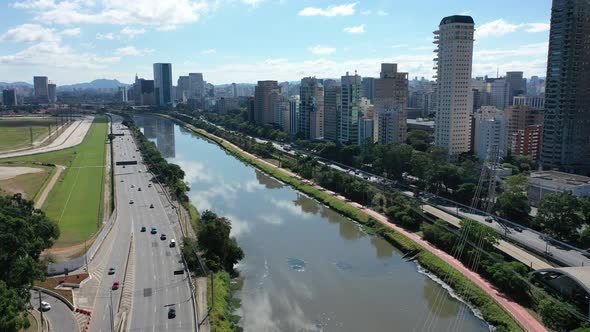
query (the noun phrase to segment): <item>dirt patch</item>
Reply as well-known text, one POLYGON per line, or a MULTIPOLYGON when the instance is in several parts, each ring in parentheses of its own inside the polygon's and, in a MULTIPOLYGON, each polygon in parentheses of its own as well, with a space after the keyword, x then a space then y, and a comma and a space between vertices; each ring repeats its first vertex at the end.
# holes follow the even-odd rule
POLYGON ((73 303, 73 298, 72 291, 68 289, 57 289, 55 288, 65 282, 67 283, 78 284, 78 285, 89 276, 87 273, 80 273, 82 274, 71 275, 64 277, 47 278, 46 280, 42 281, 35 282, 35 286, 36 286, 51 290, 65 297, 71 303, 73 303))
POLYGON ((10 167, 0 166, 0 180, 5 180, 13 178, 17 176, 25 174, 43 172, 43 168, 23 167, 10 167))
MULTIPOLYGON (((33 199, 39 190, 43 185, 49 173, 49 168, 30 168, 37 171, 30 173, 26 173, 14 176, 6 179, 0 180, 0 194, 11 194, 22 193, 24 198, 29 199, 33 199)), ((0 174, 4 175, 1 169, 0 170, 0 174)))

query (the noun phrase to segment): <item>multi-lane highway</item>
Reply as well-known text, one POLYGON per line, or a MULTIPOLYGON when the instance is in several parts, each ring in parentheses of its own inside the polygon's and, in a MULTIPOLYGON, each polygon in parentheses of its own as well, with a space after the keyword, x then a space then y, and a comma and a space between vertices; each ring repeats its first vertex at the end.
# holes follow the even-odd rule
POLYGON ((124 134, 113 139, 114 162, 137 161, 137 165, 116 165, 114 170, 115 180, 115 197, 117 205, 117 219, 98 255, 106 260, 102 271, 95 276, 100 279, 93 308, 91 331, 110 331, 122 321, 129 331, 195 331, 194 304, 187 274, 174 275, 174 271, 184 269, 178 246, 170 247, 171 239, 179 240, 175 231, 177 221, 168 218, 155 184, 151 183, 152 177, 143 163, 134 141, 126 127, 122 126, 120 117, 113 115, 113 134, 124 134), (172 307, 175 311, 175 317, 170 317, 169 312, 172 307), (119 289, 113 289, 114 281, 119 283, 119 289), (156 227, 156 234, 151 234, 151 227, 156 227), (109 274, 109 268, 114 268, 114 273, 109 274), (162 233, 166 234, 166 239, 161 239, 162 233))

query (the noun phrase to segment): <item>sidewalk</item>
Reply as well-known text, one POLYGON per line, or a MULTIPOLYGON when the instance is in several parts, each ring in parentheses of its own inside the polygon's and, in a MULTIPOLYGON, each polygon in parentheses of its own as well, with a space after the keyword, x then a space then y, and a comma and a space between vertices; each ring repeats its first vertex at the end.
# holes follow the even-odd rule
MULTIPOLYGON (((389 222, 386 216, 369 209, 363 209, 363 211, 378 221, 383 225, 392 229, 404 235, 420 245, 456 269, 486 292, 526 330, 538 332, 547 331, 547 329, 539 322, 524 308, 517 303, 511 300, 478 274, 470 270, 459 261, 445 252, 435 247, 417 235, 389 222)), ((292 177, 298 177, 294 173, 285 169, 278 167, 273 164, 250 153, 243 150, 239 147, 223 138, 211 134, 242 153, 263 163, 271 167, 275 168, 292 177)), ((333 196, 346 203, 346 199, 342 196, 333 196)), ((347 202, 360 209, 360 204, 347 202)), ((314 187, 324 189, 324 188, 312 183, 314 187)))

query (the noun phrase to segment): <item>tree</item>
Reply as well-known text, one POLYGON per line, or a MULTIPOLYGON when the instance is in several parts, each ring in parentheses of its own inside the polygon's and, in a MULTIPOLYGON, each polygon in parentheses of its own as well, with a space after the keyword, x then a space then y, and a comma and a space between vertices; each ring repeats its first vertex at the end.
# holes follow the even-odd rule
POLYGON ((560 239, 574 243, 578 240, 578 229, 580 229, 584 221, 580 214, 580 203, 576 197, 570 192, 566 192, 555 194, 548 194, 544 196, 539 207, 537 216, 534 222, 541 227, 551 235, 560 239))
POLYGON ((27 322, 21 319, 20 315, 29 299, 29 291, 33 282, 45 278, 44 267, 39 261, 39 256, 43 250, 52 246, 54 241, 59 235, 59 231, 55 223, 49 220, 41 210, 35 209, 33 201, 23 199, 20 193, 12 196, 0 197, 0 267, 0 298, 2 302, 0 306, 0 331, 16 331, 27 322))
POLYGON ((521 224, 525 225, 529 225, 529 214, 531 209, 529 205, 527 196, 523 193, 505 192, 498 196, 495 205, 494 210, 502 217, 521 224))
POLYGON ((244 255, 235 238, 230 237, 231 221, 224 217, 218 217, 213 211, 205 210, 201 216, 201 221, 202 225, 198 234, 198 240, 199 248, 205 251, 205 257, 209 269, 216 272, 222 269, 230 273, 234 273, 234 266, 238 261, 242 259, 244 255))
POLYGON ((580 321, 571 313, 577 311, 569 304, 551 299, 544 299, 539 302, 537 309, 542 318, 543 324, 552 329, 559 331, 569 331, 576 328, 580 325, 580 321))
POLYGON ((486 271, 490 276, 491 281, 505 293, 518 300, 528 300, 528 285, 526 281, 528 274, 528 268, 520 262, 513 261, 511 262, 507 262, 495 263, 486 267, 486 271))
POLYGON ((423 130, 413 130, 408 132, 406 143, 412 146, 413 149, 424 152, 428 150, 432 142, 432 138, 430 134, 423 130))

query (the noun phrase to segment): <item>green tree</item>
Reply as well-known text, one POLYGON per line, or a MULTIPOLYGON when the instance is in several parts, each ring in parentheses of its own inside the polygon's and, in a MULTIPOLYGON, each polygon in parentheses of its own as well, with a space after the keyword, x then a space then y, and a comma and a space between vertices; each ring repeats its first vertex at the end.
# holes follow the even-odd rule
POLYGON ((552 329, 559 331, 569 331, 576 328, 580 325, 580 321, 571 313, 577 309, 566 303, 550 299, 544 299, 539 302, 537 309, 542 318, 543 324, 552 329))
POLYGON ((413 130, 408 132, 406 143, 410 145, 415 150, 424 152, 428 150, 432 142, 432 135, 427 132, 423 130, 413 130))
POLYGON ((537 216, 534 221, 541 227, 551 235, 560 239, 575 243, 579 238, 578 229, 582 226, 584 221, 580 212, 580 204, 577 198, 569 192, 554 194, 548 194, 544 196, 539 207, 537 216))
POLYGON ((517 193, 508 191, 500 194, 497 198, 494 209, 501 217, 511 220, 511 221, 526 225, 529 224, 529 214, 531 209, 526 195, 520 192, 517 193))
POLYGON ((205 252, 205 258, 209 269, 216 272, 222 269, 230 273, 234 273, 234 266, 238 261, 242 259, 244 255, 235 238, 230 237, 231 223, 227 218, 219 217, 212 211, 206 210, 201 214, 201 226, 198 235, 198 240, 199 248, 205 252))
POLYGON ((528 268, 520 262, 513 261, 511 262, 502 262, 495 263, 486 267, 486 271, 490 276, 491 281, 505 293, 518 300, 528 300, 528 284, 526 281, 528 277, 528 268))

